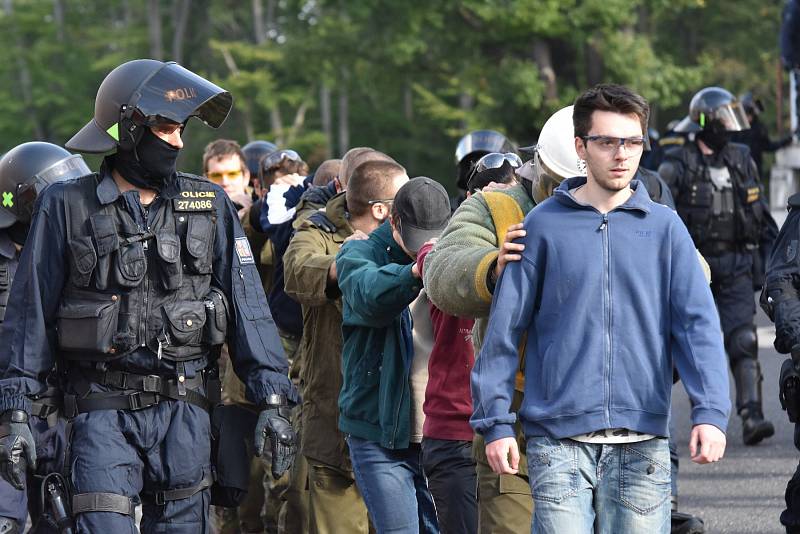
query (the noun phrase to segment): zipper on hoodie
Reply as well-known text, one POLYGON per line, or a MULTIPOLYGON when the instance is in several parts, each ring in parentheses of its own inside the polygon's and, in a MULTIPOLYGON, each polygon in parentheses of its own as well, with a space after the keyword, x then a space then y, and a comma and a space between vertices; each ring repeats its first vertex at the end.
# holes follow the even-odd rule
POLYGON ((605 363, 603 372, 604 376, 604 410, 605 420, 607 428, 611 428, 610 415, 610 383, 612 344, 611 331, 611 320, 612 316, 611 309, 610 272, 610 242, 608 230, 608 214, 603 214, 603 218, 598 230, 602 232, 603 250, 604 270, 603 274, 604 278, 604 288, 606 304, 605 357, 605 363))

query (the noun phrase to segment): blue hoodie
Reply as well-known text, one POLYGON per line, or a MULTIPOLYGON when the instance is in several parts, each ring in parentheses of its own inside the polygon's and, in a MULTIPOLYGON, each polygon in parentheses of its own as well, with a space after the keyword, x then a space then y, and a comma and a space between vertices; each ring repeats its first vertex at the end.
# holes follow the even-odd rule
POLYGON ((518 348, 523 333, 527 333, 525 348, 525 393, 520 415, 527 436, 548 436, 559 439, 606 428, 624 428, 660 436, 668 436, 673 360, 691 400, 693 424, 710 423, 725 432, 730 410, 728 371, 716 307, 690 235, 675 211, 651 201, 641 182, 632 181, 633 195, 623 204, 605 215, 590 206, 577 201, 569 191, 587 182, 584 177, 565 180, 550 198, 533 209, 524 219, 525 236, 522 260, 507 265, 496 288, 485 340, 472 373, 473 415, 470 424, 489 441, 513 436, 516 414, 509 412, 520 358, 518 348))

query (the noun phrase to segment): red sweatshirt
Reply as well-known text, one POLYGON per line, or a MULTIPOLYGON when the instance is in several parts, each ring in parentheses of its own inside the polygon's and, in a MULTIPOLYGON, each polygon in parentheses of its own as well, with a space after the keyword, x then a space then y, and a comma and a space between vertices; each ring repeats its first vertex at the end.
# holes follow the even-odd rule
MULTIPOLYGON (((423 428, 423 436, 436 439, 471 441, 474 433, 469 423, 469 419, 473 412, 470 385, 470 373, 474 364, 474 352, 471 335, 474 319, 447 315, 430 303, 430 312, 434 336, 434 342, 428 365, 428 380, 423 408, 426 417, 423 428)), ((433 247, 425 244, 418 253, 417 261, 421 274, 424 270, 424 259, 433 247)))

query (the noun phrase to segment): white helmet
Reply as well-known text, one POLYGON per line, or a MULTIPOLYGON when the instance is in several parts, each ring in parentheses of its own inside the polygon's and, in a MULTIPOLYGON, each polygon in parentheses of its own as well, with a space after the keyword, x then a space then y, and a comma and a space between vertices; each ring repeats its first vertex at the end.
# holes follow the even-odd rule
POLYGON ((572 120, 573 106, 571 105, 557 111, 547 120, 542 128, 538 141, 535 146, 534 157, 523 165, 517 172, 519 176, 532 182, 531 192, 535 201, 539 203, 552 195, 552 191, 566 178, 585 175, 585 166, 577 154, 575 147, 574 125, 572 120))

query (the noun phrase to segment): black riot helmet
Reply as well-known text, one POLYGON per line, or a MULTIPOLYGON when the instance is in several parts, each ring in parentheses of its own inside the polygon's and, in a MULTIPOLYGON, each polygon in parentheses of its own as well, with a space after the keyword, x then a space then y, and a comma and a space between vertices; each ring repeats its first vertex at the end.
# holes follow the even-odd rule
POLYGON ((690 103, 689 114, 675 127, 674 131, 683 133, 707 131, 726 132, 741 131, 751 128, 742 105, 732 93, 720 87, 707 87, 695 94, 690 103))
POLYGON ((91 153, 111 152, 118 147, 129 150, 133 149, 139 142, 145 129, 161 122, 185 123, 190 117, 195 116, 211 127, 217 128, 224 122, 232 106, 233 99, 229 92, 173 62, 164 62, 148 59, 140 59, 127 62, 117 67, 106 76, 97 92, 94 117, 64 145, 70 150, 91 153))
POLYGON ((0 158, 0 216, 0 228, 8 228, 18 222, 26 227, 30 222, 35 200, 44 188, 53 183, 90 174, 91 172, 81 156, 72 154, 63 148, 53 144, 44 142, 29 142, 17 146, 0 158))
POLYGON ((455 158, 458 170, 457 186, 462 189, 466 189, 471 170, 475 162, 483 156, 491 152, 507 153, 516 151, 514 145, 502 134, 493 130, 477 130, 467 134, 459 141, 455 153, 455 158))
POLYGON ((248 143, 241 149, 245 157, 245 163, 249 170, 251 177, 257 177, 259 174, 261 160, 266 156, 278 150, 278 146, 273 143, 262 140, 256 140, 248 143))
POLYGON ((749 91, 741 95, 739 100, 744 108, 745 112, 755 117, 759 115, 764 112, 765 108, 763 103, 760 98, 755 97, 751 91, 749 91))

